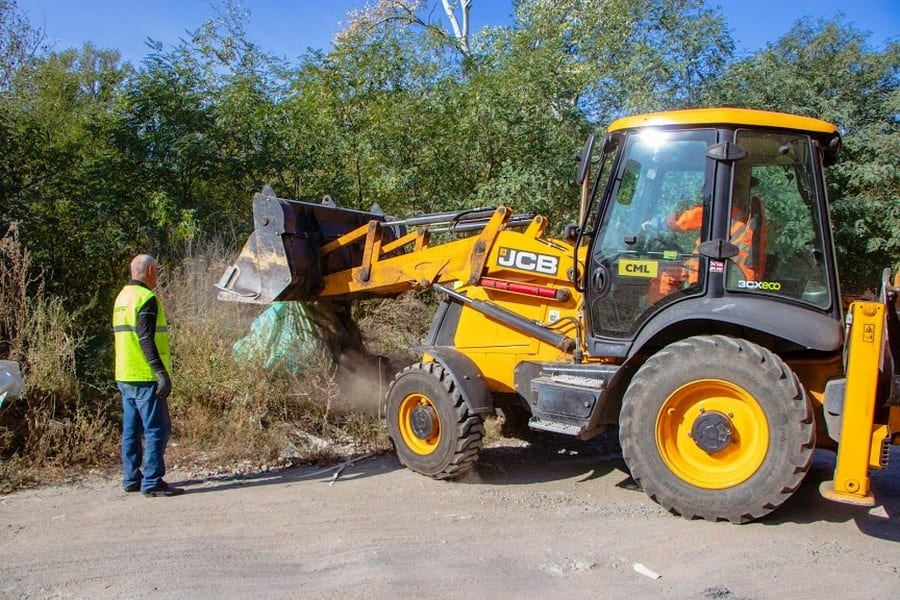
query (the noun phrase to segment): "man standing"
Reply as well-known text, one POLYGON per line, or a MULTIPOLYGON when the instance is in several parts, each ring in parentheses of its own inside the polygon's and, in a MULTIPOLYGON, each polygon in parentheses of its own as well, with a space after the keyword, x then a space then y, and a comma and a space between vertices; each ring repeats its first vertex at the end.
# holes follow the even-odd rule
POLYGON ((123 402, 122 459, 124 473, 122 487, 125 492, 140 491, 146 497, 174 496, 183 493, 183 489, 172 487, 163 480, 165 472, 164 454, 171 428, 167 399, 172 389, 169 338, 164 310, 155 293, 160 268, 153 256, 141 254, 134 257, 130 266, 131 279, 124 287, 115 300, 113 318, 115 346, 115 376, 123 402))

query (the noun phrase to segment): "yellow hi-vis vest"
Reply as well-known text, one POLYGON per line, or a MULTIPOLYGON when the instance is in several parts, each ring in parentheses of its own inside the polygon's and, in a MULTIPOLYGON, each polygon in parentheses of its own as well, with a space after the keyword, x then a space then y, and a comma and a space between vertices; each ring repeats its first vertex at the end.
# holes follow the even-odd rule
MULTIPOLYGON (((139 311, 147 301, 156 296, 153 291, 140 285, 129 284, 124 287, 117 297, 114 304, 113 319, 115 358, 115 380, 126 382, 149 382, 156 381, 156 376, 141 348, 137 331, 137 317, 139 311)), ((167 372, 171 375, 171 361, 166 317, 161 303, 157 300, 157 313, 155 339, 156 346, 167 372)))

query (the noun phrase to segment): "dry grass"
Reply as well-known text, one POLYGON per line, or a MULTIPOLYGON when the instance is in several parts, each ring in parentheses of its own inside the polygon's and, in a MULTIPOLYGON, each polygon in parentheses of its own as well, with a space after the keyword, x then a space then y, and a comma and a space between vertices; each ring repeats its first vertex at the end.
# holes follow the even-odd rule
MULTIPOLYGON (((166 459, 171 466, 203 472, 245 472, 278 466, 339 460, 353 454, 390 449, 379 403, 393 374, 414 360, 407 348, 422 342, 434 309, 431 294, 408 293, 392 299, 366 301, 354 306, 352 320, 345 307, 321 303, 308 308, 324 342, 320 351, 297 357, 296 369, 265 370, 261 361, 236 360, 232 345, 249 332, 253 320, 265 307, 218 301, 214 285, 226 266, 225 253, 214 248, 185 261, 162 281, 158 290, 169 319, 174 361, 174 393, 169 397, 174 431, 166 459)), ((65 480, 89 470, 118 471, 120 403, 114 387, 77 381, 74 357, 81 340, 70 333, 74 324, 56 301, 43 297, 39 278, 28 280, 29 257, 14 241, 4 240, 0 246, 4 277, 0 281, 3 308, 0 317, 6 356, 21 362, 26 380, 26 397, 0 408, 0 494, 37 483, 65 480)))
MULTIPOLYGON (((362 347, 363 337, 378 340, 376 351, 401 347, 409 322, 362 334, 341 308, 322 304, 311 310, 323 325, 322 337, 335 334, 349 338, 340 344, 331 339, 320 351, 297 357, 296 369, 267 370, 253 361, 236 360, 231 346, 249 332, 252 321, 265 307, 218 301, 214 287, 227 263, 225 251, 213 247, 168 272, 158 291, 168 316, 173 348, 174 391, 170 399, 173 433, 167 457, 169 463, 184 468, 231 470, 339 459, 355 453, 387 449, 389 445, 379 414, 379 397, 383 390, 372 381, 387 382, 394 373, 385 361, 371 356, 362 347)), ((40 277, 31 273, 29 257, 14 238, 0 239, 0 357, 19 361, 26 381, 26 396, 0 408, 0 494, 36 482, 57 480, 92 468, 116 472, 119 461, 120 402, 113 383, 78 381, 74 356, 84 342, 73 333, 75 324, 57 300, 44 296, 40 277)), ((376 303, 364 306, 363 320, 373 326, 382 317, 396 312, 376 303)), ((101 364, 111 359, 110 349, 103 347, 93 362, 101 364)))
POLYGON ((354 315, 362 331, 366 346, 372 353, 389 357, 394 361, 402 362, 404 367, 416 359, 409 351, 409 347, 422 344, 436 309, 437 301, 433 292, 429 291, 420 292, 411 291, 392 298, 365 301, 358 304, 354 315))
MULTIPOLYGON (((320 351, 297 356, 294 365, 267 371, 258 360, 235 359, 233 344, 249 332, 252 321, 265 307, 218 301, 214 285, 227 265, 225 254, 214 249, 206 251, 202 258, 187 259, 159 289, 169 319, 174 359, 174 391, 170 400, 174 431, 171 455, 174 461, 213 468, 232 464, 267 465, 334 459, 350 452, 387 448, 386 437, 377 416, 377 398, 371 397, 372 381, 367 382, 368 399, 361 398, 353 381, 367 359, 353 340, 335 345, 333 338, 320 351)), ((314 321, 332 333, 351 326, 325 305, 309 308, 314 321)))
POLYGON ((75 354, 83 346, 83 337, 78 335, 74 317, 64 309, 60 300, 45 294, 41 276, 33 273, 29 254, 19 243, 15 233, 0 240, 0 358, 18 361, 25 383, 24 397, 4 402, 0 409, 0 491, 7 491, 35 479, 38 472, 64 468, 89 466, 106 461, 115 454, 116 432, 106 411, 97 407, 105 405, 85 398, 84 389, 76 374, 75 354))
MULTIPOLYGON (((174 390, 170 398, 173 432, 167 457, 169 464, 180 468, 221 472, 248 471, 272 466, 338 460, 353 454, 389 449, 380 402, 393 375, 416 359, 407 348, 422 343, 435 308, 434 294, 412 292, 393 298, 360 302, 351 307, 323 302, 305 307, 322 344, 313 352, 306 346, 285 354, 289 359, 268 370, 263 361, 236 357, 232 346, 251 331, 253 320, 267 307, 218 301, 215 285, 230 260, 220 247, 212 246, 167 272, 157 289, 168 316, 173 353, 174 390)), ((13 236, 0 241, 0 357, 19 361, 26 380, 25 397, 0 407, 0 494, 36 482, 57 480, 91 469, 118 471, 121 404, 112 381, 80 381, 76 375, 75 352, 83 349, 83 340, 75 334, 74 319, 63 310, 61 302, 44 294, 40 276, 32 272, 28 255, 13 236)), ((90 362, 94 367, 111 361, 111 350, 104 343, 90 362)), ((108 379, 103 369, 93 368, 98 379, 108 379)))

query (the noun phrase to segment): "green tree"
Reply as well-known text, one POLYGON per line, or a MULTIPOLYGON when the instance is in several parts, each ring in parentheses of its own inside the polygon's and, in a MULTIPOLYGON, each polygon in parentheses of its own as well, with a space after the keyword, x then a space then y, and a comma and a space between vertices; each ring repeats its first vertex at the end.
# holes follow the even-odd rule
POLYGON ((36 268, 45 273, 48 292, 65 299, 67 307, 83 309, 95 303, 97 290, 85 282, 107 281, 112 272, 110 261, 115 258, 117 243, 116 215, 121 211, 119 191, 127 188, 127 175, 117 174, 117 153, 114 146, 116 122, 112 109, 118 99, 118 87, 127 75, 129 69, 120 65, 117 51, 98 50, 89 44, 80 49, 51 54, 17 73, 7 105, 11 110, 6 133, 9 152, 4 152, 2 186, 9 203, 7 217, 18 220, 22 239, 31 252, 36 268))
POLYGON ((311 69, 320 83, 315 86, 333 115, 335 146, 342 149, 341 171, 350 175, 351 200, 357 208, 366 208, 374 200, 394 215, 506 203, 518 210, 550 211, 573 197, 570 156, 580 144, 587 129, 584 117, 568 98, 561 102, 559 92, 569 91, 556 72, 556 63, 520 44, 520 51, 507 50, 519 38, 510 30, 495 29, 466 38, 464 51, 457 33, 446 32, 439 24, 426 22, 416 13, 401 9, 409 3, 383 2, 351 21, 333 50, 311 69))
POLYGON ((854 29, 839 16, 829 20, 799 20, 783 38, 746 59, 733 64, 716 86, 709 89, 706 98, 708 103, 744 106, 806 115, 835 123, 843 137, 843 150, 840 162, 829 170, 829 193, 832 203, 832 217, 839 249, 839 264, 845 289, 856 291, 878 287, 881 268, 900 263, 900 142, 900 90, 900 45, 893 43, 881 51, 873 50, 867 43, 869 35, 854 29))
POLYGON ((13 82, 19 70, 33 62, 40 55, 46 51, 44 44, 44 31, 33 27, 19 11, 16 0, 0 0, 0 92, 8 92, 12 88, 13 82))
POLYGON ((0 0, 0 144, 4 160, 0 160, 0 196, 5 200, 0 207, 0 223, 14 214, 21 212, 21 198, 17 192, 30 184, 26 174, 16 167, 35 151, 28 139, 21 136, 18 123, 18 104, 15 83, 27 81, 26 72, 33 67, 39 54, 43 53, 43 31, 34 28, 20 12, 14 0, 0 0))
POLYGON ((556 71, 571 82, 566 87, 577 94, 569 99, 582 109, 592 123, 605 124, 620 116, 640 112, 684 107, 695 103, 700 91, 719 75, 730 59, 735 46, 719 9, 712 9, 701 0, 604 0, 593 2, 578 0, 521 0, 516 6, 517 31, 531 51, 551 54, 549 60, 556 60, 556 71))
POLYGON ((281 139, 291 125, 280 120, 278 101, 282 94, 284 66, 248 40, 245 29, 247 16, 230 4, 226 4, 218 15, 203 24, 173 48, 165 51, 160 44, 152 43, 153 51, 144 59, 137 73, 124 84, 122 111, 127 139, 121 150, 130 154, 144 176, 143 202, 149 207, 148 223, 152 224, 153 250, 164 257, 178 258, 191 251, 195 241, 235 230, 236 224, 248 224, 250 194, 276 175, 285 151, 281 139))
POLYGON ((374 29, 351 25, 329 54, 310 54, 293 74, 291 86, 282 104, 283 114, 296 127, 287 140, 294 152, 283 179, 303 196, 319 196, 328 192, 342 205, 366 210, 375 202, 394 215, 442 209, 472 191, 473 185, 460 185, 460 176, 443 148, 458 107, 440 102, 457 83, 458 67, 447 62, 446 39, 433 36, 428 29, 412 28, 398 21, 385 20, 374 29))

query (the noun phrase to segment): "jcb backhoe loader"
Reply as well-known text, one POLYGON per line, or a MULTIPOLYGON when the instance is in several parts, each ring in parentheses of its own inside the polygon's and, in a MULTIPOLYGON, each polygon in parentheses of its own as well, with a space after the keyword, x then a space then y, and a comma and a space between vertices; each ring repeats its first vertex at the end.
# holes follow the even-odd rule
POLYGON ((585 145, 577 174, 582 187, 579 221, 557 239, 548 235, 544 216, 514 215, 507 206, 394 220, 376 214, 280 199, 268 190, 254 198, 255 233, 219 283, 221 299, 247 302, 347 300, 431 287, 443 297, 417 362, 397 374, 384 397, 388 431, 403 465, 439 480, 456 478, 470 468, 482 448, 483 419, 499 409, 531 428, 588 439, 617 424, 624 457, 634 479, 663 507, 684 517, 743 522, 765 515, 782 504, 800 486, 817 446, 838 451, 834 480, 821 487, 828 499, 872 505, 868 470, 884 468, 890 443, 900 443, 900 383, 895 281, 884 271, 880 301, 854 303, 844 316, 822 165, 834 162, 841 142, 836 126, 813 118, 725 107, 640 115, 612 122, 603 139, 599 168, 591 186, 593 138, 585 145))

